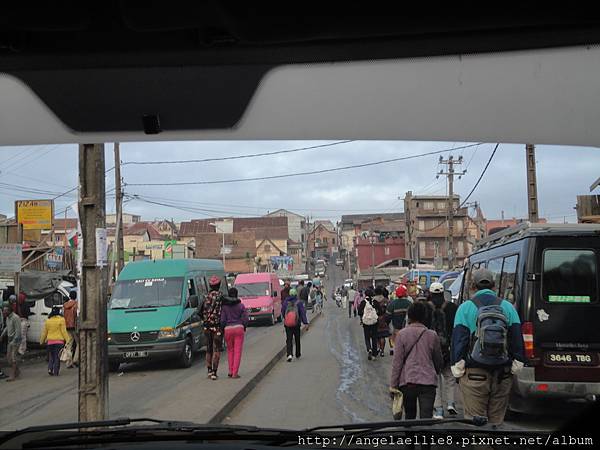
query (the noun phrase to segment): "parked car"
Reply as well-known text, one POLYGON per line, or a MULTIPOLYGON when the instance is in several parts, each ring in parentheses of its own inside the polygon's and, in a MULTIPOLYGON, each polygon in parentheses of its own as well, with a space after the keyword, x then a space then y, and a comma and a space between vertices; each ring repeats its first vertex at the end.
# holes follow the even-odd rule
POLYGON ((251 273, 239 274, 236 278, 234 285, 238 290, 238 294, 242 302, 248 310, 250 322, 266 322, 272 325, 282 320, 281 313, 282 300, 281 297, 281 287, 279 278, 275 273, 269 272, 263 272, 261 273, 251 273))
POLYGON ((37 299, 31 308, 30 307, 31 316, 29 316, 29 324, 30 326, 27 333, 27 342, 39 345, 42 329, 53 306, 58 306, 62 307, 65 302, 69 299, 69 292, 74 286, 73 284, 67 281, 62 281, 54 293, 51 294, 42 299, 37 299))
POLYGON ((222 280, 221 289, 223 293, 227 293, 227 284, 222 262, 215 260, 191 259, 135 261, 127 264, 119 275, 108 305, 108 348, 109 370, 116 371, 122 362, 155 359, 177 359, 181 367, 191 367, 194 353, 204 345, 204 340, 198 308, 208 291, 207 280, 215 274, 222 280))
POLYGON ((513 390, 509 405, 511 412, 536 412, 548 406, 547 400, 582 401, 593 401, 600 396, 600 355, 598 351, 599 335, 596 327, 600 319, 599 269, 600 265, 600 224, 535 224, 526 223, 506 229, 480 241, 475 251, 468 257, 459 303, 469 298, 468 288, 472 272, 484 266, 494 274, 496 294, 513 303, 518 312, 522 325, 527 363, 525 368, 514 377, 513 390))
POLYGON ((336 265, 339 266, 343 266, 344 262, 345 261, 341 258, 337 258, 336 261, 336 265))

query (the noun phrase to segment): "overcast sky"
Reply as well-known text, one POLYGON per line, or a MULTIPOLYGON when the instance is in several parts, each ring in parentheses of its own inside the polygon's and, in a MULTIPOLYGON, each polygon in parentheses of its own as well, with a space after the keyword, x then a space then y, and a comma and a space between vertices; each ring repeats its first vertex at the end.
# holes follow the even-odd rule
MULTIPOLYGON (((165 165, 124 165, 122 169, 126 195, 136 194, 150 201, 172 205, 163 206, 136 200, 127 201, 124 211, 142 215, 144 219, 173 218, 177 221, 204 217, 261 215, 278 208, 286 208, 316 219, 338 220, 342 214, 385 212, 401 212, 403 208, 402 196, 410 190, 417 194, 446 194, 446 177, 437 178, 439 154, 398 162, 321 174, 260 181, 188 186, 133 186, 138 183, 210 181, 269 176, 319 170, 378 161, 463 146, 470 143, 382 141, 355 141, 338 145, 284 154, 226 161, 165 165)), ((0 211, 10 216, 14 215, 14 201, 18 199, 51 198, 77 185, 78 155, 76 145, 3 147, 0 153, 0 211), (16 190, 22 188, 36 190, 31 193, 16 190)), ((576 195, 588 194, 590 184, 600 176, 600 149, 557 146, 536 146, 538 191, 540 215, 554 222, 576 221, 576 195)), ((469 201, 479 201, 486 218, 499 218, 503 210, 506 217, 527 217, 525 150, 523 145, 501 144, 481 183, 469 201)), ((223 141, 213 142, 121 143, 122 162, 182 160, 252 154, 326 144, 334 141, 223 141)), ((449 151, 443 155, 463 156, 463 167, 468 173, 455 183, 455 191, 463 198, 475 184, 494 148, 494 144, 482 144, 462 150, 449 151)), ((107 191, 113 195, 107 198, 107 211, 114 211, 114 171, 106 176, 107 191)), ((56 200, 55 210, 58 214, 77 200, 74 192, 56 200)), ((114 166, 112 144, 106 144, 106 169, 114 166)))

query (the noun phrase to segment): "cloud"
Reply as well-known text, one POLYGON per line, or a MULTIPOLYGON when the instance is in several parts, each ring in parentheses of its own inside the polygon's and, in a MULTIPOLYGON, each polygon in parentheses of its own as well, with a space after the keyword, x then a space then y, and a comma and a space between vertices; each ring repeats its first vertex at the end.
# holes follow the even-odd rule
MULTIPOLYGON (((147 218, 164 217, 181 220, 222 215, 259 215, 278 208, 287 208, 312 217, 337 220, 344 213, 402 211, 403 202, 397 199, 410 190, 417 194, 446 194, 445 177, 435 178, 439 168, 437 155, 363 168, 306 176, 256 182, 185 186, 131 186, 136 183, 234 179, 296 173, 364 163, 456 147, 464 143, 440 142, 358 141, 335 146, 280 155, 207 163, 147 166, 124 165, 122 171, 125 192, 177 207, 153 205, 136 200, 125 203, 125 210, 147 218)), ((0 187, 0 210, 11 217, 16 199, 51 197, 78 184, 78 146, 66 146, 4 147, 0 153, 0 187), (10 185, 45 191, 47 195, 17 192, 10 185)), ((538 146, 536 150, 539 206, 540 215, 556 221, 567 215, 572 222, 577 195, 587 194, 591 183, 599 176, 600 149, 576 147, 538 146)), ((526 173, 524 145, 502 144, 482 181, 469 201, 478 201, 487 217, 511 216, 524 217, 527 213, 526 173)), ((327 143, 323 141, 217 141, 211 142, 121 143, 121 159, 125 162, 135 161, 196 159, 277 151, 327 143)), ((467 173, 455 182, 455 191, 463 198, 471 190, 491 154, 494 144, 483 144, 479 147, 447 152, 443 157, 463 155, 463 164, 456 170, 467 169, 467 173)), ((73 203, 75 197, 74 193, 56 200, 56 212, 73 203)), ((106 145, 106 169, 112 167, 114 159, 111 143, 106 145)), ((106 179, 107 188, 114 187, 114 172, 108 172, 106 179)), ((114 211, 114 196, 107 198, 107 211, 114 211)))

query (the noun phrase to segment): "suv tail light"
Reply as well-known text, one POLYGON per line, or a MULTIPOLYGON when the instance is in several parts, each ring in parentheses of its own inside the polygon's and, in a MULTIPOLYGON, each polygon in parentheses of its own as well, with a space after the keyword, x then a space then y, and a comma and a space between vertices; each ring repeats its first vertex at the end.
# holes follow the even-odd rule
POLYGON ((533 322, 524 322, 522 325, 522 331, 524 342, 525 357, 529 360, 535 359, 534 345, 533 326, 533 322))

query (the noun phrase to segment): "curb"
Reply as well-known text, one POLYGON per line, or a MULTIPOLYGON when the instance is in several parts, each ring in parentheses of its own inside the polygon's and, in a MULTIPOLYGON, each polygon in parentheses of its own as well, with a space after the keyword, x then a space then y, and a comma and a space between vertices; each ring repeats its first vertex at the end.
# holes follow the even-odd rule
MULTIPOLYGON (((268 361, 267 364, 238 391, 235 396, 222 407, 208 420, 207 424, 220 424, 235 408, 259 383, 282 358, 286 352, 286 346, 284 345, 281 350, 276 353, 273 358, 268 361)), ((317 318, 321 316, 323 312, 320 312, 310 319, 309 325, 313 324, 317 318)), ((307 330, 303 329, 301 331, 301 335, 305 334, 307 330)))

